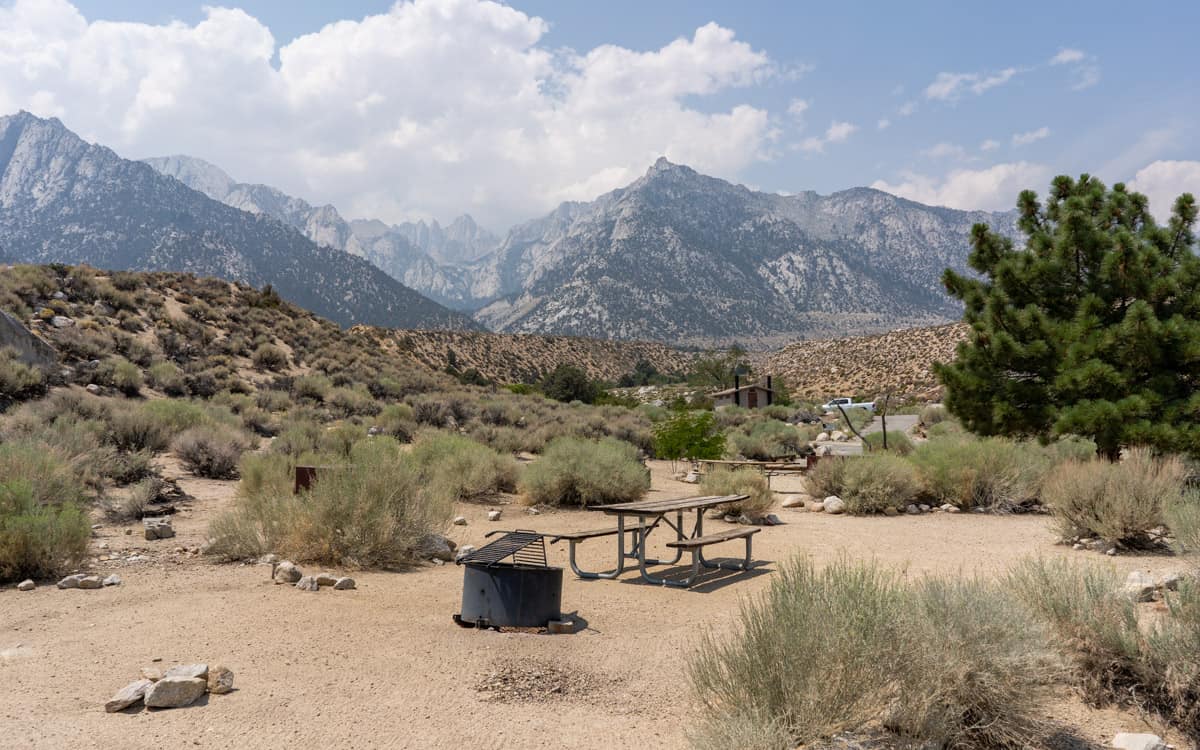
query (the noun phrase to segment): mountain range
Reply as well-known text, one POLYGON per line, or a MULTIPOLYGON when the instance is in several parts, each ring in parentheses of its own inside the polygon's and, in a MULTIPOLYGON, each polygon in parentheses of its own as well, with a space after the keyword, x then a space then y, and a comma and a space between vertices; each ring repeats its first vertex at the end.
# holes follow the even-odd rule
POLYGON ((25 112, 0 118, 0 262, 88 264, 99 268, 125 270, 176 270, 244 282, 256 286, 272 285, 284 298, 343 325, 366 323, 396 327, 477 328, 473 320, 423 297, 362 258, 312 241, 293 226, 263 214, 248 213, 206 196, 140 162, 126 160, 103 146, 87 143, 55 119, 42 119, 25 112))
POLYGON ((37 262, 86 262, 100 266, 190 270, 258 284, 270 282, 292 300, 341 323, 361 322, 402 327, 484 327, 499 331, 708 344, 861 333, 957 319, 959 306, 944 294, 939 278, 946 267, 965 270, 971 225, 981 222, 1015 236, 1015 213, 969 212, 923 205, 873 189, 855 188, 827 195, 808 192, 786 195, 755 191, 659 158, 637 181, 587 202, 565 202, 547 215, 516 226, 501 240, 464 215, 447 225, 343 218, 332 205, 315 206, 270 186, 237 182, 216 166, 184 155, 129 162, 102 147, 86 144, 57 122, 23 114, 0 121, 0 258, 37 262))

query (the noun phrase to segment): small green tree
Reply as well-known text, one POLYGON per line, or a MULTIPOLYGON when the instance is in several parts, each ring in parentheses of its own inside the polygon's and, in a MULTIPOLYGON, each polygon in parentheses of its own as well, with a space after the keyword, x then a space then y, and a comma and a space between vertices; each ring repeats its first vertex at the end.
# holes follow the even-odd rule
POLYGON ((678 413, 670 419, 656 425, 654 429, 654 449, 657 458, 671 460, 671 471, 675 471, 677 461, 685 458, 690 460, 705 459, 719 459, 725 452, 725 435, 720 432, 713 414, 709 412, 685 412, 678 413))
POLYGON ((561 364, 541 381, 541 389, 545 395, 559 401, 568 402, 576 400, 592 404, 599 392, 599 388, 588 376, 586 372, 577 366, 566 364, 561 364))
POLYGON ((1018 201, 1024 248, 981 224, 972 228, 970 264, 983 278, 946 271, 943 282, 951 295, 963 301, 971 335, 958 349, 957 362, 934 366, 946 389, 945 406, 971 431, 984 435, 1052 436, 1072 433, 1093 438, 1101 455, 1114 460, 1124 445, 1146 444, 1160 450, 1200 455, 1200 339, 1200 261, 1194 253, 1195 199, 1186 193, 1177 200, 1168 226, 1157 226, 1149 211, 1147 198, 1118 184, 1111 189, 1085 174, 1077 182, 1065 176, 1056 177, 1044 207, 1033 191, 1022 191, 1018 201))

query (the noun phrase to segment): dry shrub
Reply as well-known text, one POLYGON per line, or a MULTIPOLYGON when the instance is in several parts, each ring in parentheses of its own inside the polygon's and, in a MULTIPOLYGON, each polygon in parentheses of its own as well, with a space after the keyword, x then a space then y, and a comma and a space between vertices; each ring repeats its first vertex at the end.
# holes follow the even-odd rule
POLYGON ((915 745, 966 748, 1024 748, 1033 744, 1045 728, 1038 719, 1039 700, 1054 674, 1054 663, 1038 645, 1038 627, 1021 604, 996 586, 972 579, 925 579, 909 584, 876 566, 843 559, 820 569, 802 556, 785 563, 765 593, 741 607, 740 626, 731 636, 710 632, 691 661, 689 670, 694 692, 708 718, 695 737, 698 747, 715 747, 735 736, 739 747, 788 748, 817 741, 845 731, 879 728, 915 745))
POLYGON ((34 398, 45 392, 44 376, 41 370, 26 364, 19 360, 15 351, 10 348, 0 348, 0 408, 6 402, 34 398))
MULTIPOLYGON (((886 434, 887 438, 887 452, 901 456, 906 456, 912 453, 915 447, 908 435, 900 431, 889 430, 886 434)), ((879 452, 884 450, 883 439, 885 432, 874 432, 864 435, 865 441, 871 452, 879 452)))
POLYGON ((1200 553, 1200 492, 1193 490, 1168 501, 1164 508, 1164 519, 1174 538, 1176 548, 1179 553, 1189 555, 1200 553))
POLYGON ((829 496, 840 496, 845 489, 845 476, 847 459, 840 457, 822 457, 817 464, 806 476, 806 483, 812 495, 819 500, 829 496))
POLYGON ((1155 458, 1148 449, 1133 449, 1119 464, 1096 459, 1085 461, 1069 461, 1059 466, 1043 483, 1042 499, 1055 515, 1064 538, 1093 536, 1135 547, 1149 544, 1149 531, 1165 524, 1164 509, 1180 502, 1183 495, 1184 465, 1178 457, 1155 458))
POLYGON ((286 368, 288 363, 288 359, 286 353, 278 347, 268 344, 261 344, 253 353, 251 357, 252 363, 257 369, 271 371, 277 371, 286 368))
POLYGON ((927 428, 943 422, 950 418, 945 406, 938 404, 931 404, 922 408, 919 415, 919 420, 920 424, 927 428))
POLYGON ((976 439, 964 436, 949 436, 930 440, 912 453, 910 459, 918 469, 927 494, 939 505, 947 503, 966 509, 980 507, 995 511, 1012 510, 1037 497, 1042 477, 1050 464, 1050 453, 1036 444, 1021 443, 1003 438, 976 439))
POLYGON ((700 485, 702 494, 718 496, 727 495, 749 495, 747 499, 719 507, 724 513, 737 515, 744 514, 752 518, 760 517, 771 508, 774 499, 766 478, 761 472, 749 467, 732 470, 723 466, 719 466, 705 475, 700 485))
POLYGON ((1030 560, 1018 567, 1011 577, 1012 586, 1033 611, 1046 622, 1057 636, 1054 641, 1070 660, 1086 698, 1094 704, 1116 703, 1158 713, 1186 734, 1194 742, 1200 739, 1200 586, 1195 579, 1185 578, 1176 593, 1167 593, 1167 614, 1142 622, 1133 599, 1122 590, 1123 583, 1114 570, 1092 566, 1082 569, 1060 560, 1030 560))
POLYGON ((0 583, 29 577, 40 578, 55 576, 73 568, 85 557, 91 533, 89 518, 74 502, 44 502, 37 497, 30 481, 5 475, 5 481, 0 484, 0 583))
POLYGON ((869 514, 880 513, 889 507, 901 509, 913 501, 921 491, 920 478, 912 465, 902 458, 884 453, 879 453, 845 461, 842 470, 842 490, 839 496, 846 502, 846 512, 853 514, 869 514))
POLYGON ((143 384, 143 377, 140 369, 133 363, 121 356, 115 355, 103 361, 96 371, 96 378, 101 384, 109 386, 129 396, 137 396, 143 384))
POLYGON ((207 425, 188 429, 173 441, 172 448, 187 470, 198 476, 215 479, 232 479, 237 477, 237 467, 243 453, 252 447, 251 442, 246 434, 240 430, 222 425, 207 425))
POLYGON ((408 457, 416 466, 428 491, 454 501, 472 500, 490 497, 501 492, 510 492, 515 489, 519 468, 515 460, 469 438, 448 434, 433 434, 418 440, 408 457))
POLYGON ((612 438, 604 438, 597 441, 571 437, 562 437, 554 440, 548 445, 540 459, 526 467, 521 478, 521 487, 526 503, 535 504, 586 506, 631 501, 641 498, 650 485, 649 472, 638 459, 636 449, 629 444, 612 438))

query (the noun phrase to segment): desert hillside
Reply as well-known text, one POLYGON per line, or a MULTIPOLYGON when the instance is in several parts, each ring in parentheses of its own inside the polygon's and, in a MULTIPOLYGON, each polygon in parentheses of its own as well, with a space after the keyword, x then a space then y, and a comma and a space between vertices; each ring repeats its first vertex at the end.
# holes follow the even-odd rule
POLYGON ((940 399, 941 388, 932 369, 933 362, 953 360, 957 343, 966 339, 967 329, 964 324, 955 324, 899 330, 877 335, 797 342, 776 351, 757 353, 751 357, 756 370, 784 377, 794 397, 820 399, 839 394, 866 396, 872 398, 890 390, 895 398, 929 400, 940 399))
POLYGON ((384 351, 413 358, 435 370, 441 371, 450 366, 464 372, 473 368, 489 379, 506 383, 533 382, 562 363, 582 367, 594 379, 612 381, 633 370, 636 363, 642 360, 650 362, 660 373, 676 373, 686 371, 696 357, 695 353, 673 348, 660 343, 604 340, 578 337, 470 332, 463 331, 401 330, 357 327, 350 333, 377 341, 384 351))

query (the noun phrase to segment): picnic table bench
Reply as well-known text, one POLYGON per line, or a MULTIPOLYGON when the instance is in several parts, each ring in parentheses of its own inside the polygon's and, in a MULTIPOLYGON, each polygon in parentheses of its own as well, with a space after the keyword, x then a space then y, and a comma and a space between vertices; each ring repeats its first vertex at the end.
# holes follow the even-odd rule
POLYGON ((615 578, 623 572, 626 559, 637 559, 642 579, 652 584, 687 588, 699 578, 700 567, 745 570, 751 566, 751 538, 759 528, 733 529, 708 535, 703 534, 703 514, 708 509, 746 499, 747 495, 725 495, 641 501, 600 506, 594 509, 617 517, 617 527, 553 535, 550 543, 566 540, 570 545, 569 557, 572 570, 581 578, 615 578), (611 535, 618 536, 616 569, 604 572, 581 571, 575 560, 575 548, 581 541, 611 535), (745 559, 739 563, 719 563, 706 560, 703 555, 703 547, 744 538, 746 544, 745 559), (646 544, 649 536, 661 523, 676 531, 676 539, 665 545, 676 552, 672 560, 646 558, 646 544), (686 550, 692 554, 691 573, 685 580, 675 580, 651 576, 646 565, 676 565, 686 550), (683 524, 686 512, 695 512, 696 518, 690 529, 683 524), (633 532, 632 548, 627 549, 625 537, 626 532, 633 532), (636 516, 638 524, 627 526, 626 519, 636 516))
POLYGON ((770 488, 770 481, 773 476, 789 474, 803 474, 815 464, 814 456, 806 456, 803 463, 799 462, 794 455, 790 457, 781 457, 777 460, 771 461, 743 460, 711 459, 703 459, 695 462, 701 467, 701 474, 715 466, 726 466, 733 469, 744 468, 752 468, 756 469, 765 476, 770 488))

